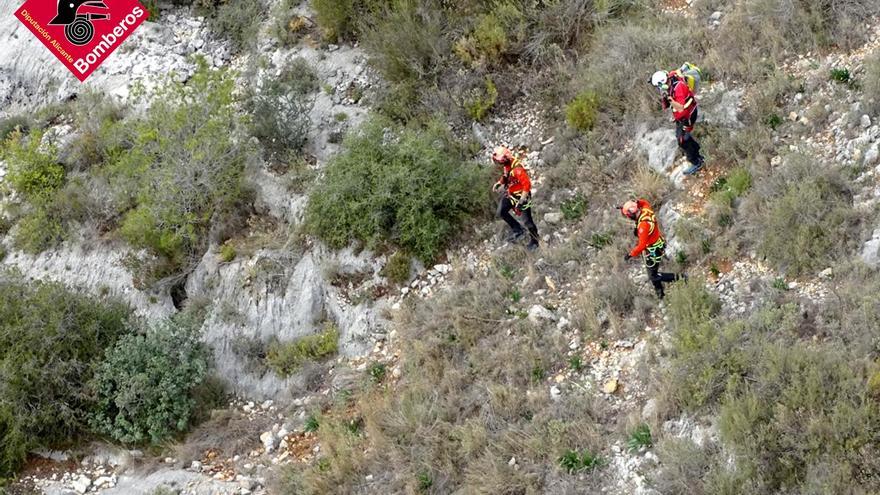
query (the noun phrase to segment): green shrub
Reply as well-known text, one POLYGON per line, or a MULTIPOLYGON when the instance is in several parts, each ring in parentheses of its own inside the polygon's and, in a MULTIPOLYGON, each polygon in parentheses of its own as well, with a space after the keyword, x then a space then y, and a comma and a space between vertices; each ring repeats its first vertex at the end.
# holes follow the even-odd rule
POLYGON ((560 208, 564 218, 567 220, 572 221, 578 220, 583 217, 586 213, 588 205, 588 202, 586 198, 583 194, 578 193, 576 196, 568 200, 563 201, 560 208))
POLYGON ((387 369, 384 363, 374 362, 369 366, 368 371, 370 378, 373 383, 381 383, 384 379, 387 373, 387 369))
POLYGON ((235 247, 229 243, 225 243, 220 249, 219 256, 220 254, 220 260, 225 263, 228 263, 232 261, 236 258, 237 254, 235 247))
POLYGON ((430 261, 456 231, 461 223, 481 207, 486 196, 485 173, 474 163, 466 163, 462 153, 455 149, 447 132, 435 126, 424 130, 404 129, 379 118, 374 118, 345 140, 342 151, 325 167, 325 174, 310 196, 305 218, 309 228, 333 247, 341 247, 355 240, 365 241, 369 246, 390 240, 425 261, 430 261))
POLYGON ((33 125, 32 119, 24 115, 14 115, 0 119, 0 141, 5 141, 11 137, 14 132, 17 132, 27 134, 33 125))
POLYGON ((86 416, 93 403, 86 386, 94 369, 104 356, 104 351, 128 331, 130 314, 128 307, 114 300, 97 301, 78 292, 71 291, 58 284, 36 282, 27 283, 12 274, 0 274, 0 358, 0 478, 8 477, 20 467, 27 453, 35 449, 65 446, 87 431, 86 416))
POLYGON ((650 428, 647 424, 640 424, 630 433, 627 439, 627 448, 631 451, 637 451, 643 447, 649 448, 653 446, 653 440, 650 428))
POLYGON ((66 163, 73 169, 86 170, 105 161, 112 155, 121 151, 125 137, 125 127, 120 123, 123 119, 125 108, 110 97, 104 94, 92 91, 87 91, 79 96, 72 105, 77 131, 72 140, 67 151, 66 163))
POLYGON ((251 134, 259 139, 263 145, 274 157, 288 160, 293 156, 298 155, 307 141, 310 125, 309 112, 312 101, 310 95, 318 90, 318 78, 313 68, 303 58, 297 58, 284 67, 280 75, 264 79, 260 88, 252 91, 247 99, 246 108, 250 115, 250 126, 251 134))
POLYGON ((65 179, 65 170, 56 160, 56 150, 50 146, 46 150, 41 149, 42 132, 35 131, 24 137, 18 132, 13 132, 3 145, 2 156, 8 163, 8 171, 6 180, 14 190, 35 206, 40 206, 51 200, 54 193, 63 186, 65 179))
POLYGON ((208 17, 208 23, 213 31, 219 35, 231 41, 234 46, 240 50, 254 45, 259 30, 260 22, 265 16, 263 2, 259 0, 235 0, 233 1, 222 1, 208 17))
POLYGON ((833 348, 814 350, 803 344, 789 345, 781 342, 774 345, 764 345, 757 351, 749 373, 750 380, 731 380, 721 405, 719 426, 722 440, 735 453, 739 469, 751 474, 749 485, 757 488, 753 493, 776 493, 785 486, 799 493, 841 493, 871 489, 880 473, 875 461, 879 450, 874 439, 880 431, 880 412, 872 398, 866 397, 863 370, 846 355, 833 348), (816 485, 824 488, 819 491, 815 490, 816 485))
POLYGON ((748 239, 753 239, 759 253, 769 259, 777 268, 795 276, 826 267, 835 259, 845 254, 853 241, 852 230, 857 224, 858 219, 852 208, 852 202, 848 184, 836 169, 818 166, 813 159, 799 155, 789 156, 788 163, 774 170, 770 176, 761 180, 746 199, 743 224, 748 239))
POLYGON ((669 291, 667 303, 672 324, 675 331, 688 330, 686 329, 696 327, 710 321, 717 315, 721 308, 720 300, 705 288, 702 281, 695 279, 673 285, 669 291))
POLYGON ((476 121, 481 121, 486 117, 488 113, 494 106, 497 100, 498 94, 497 89, 491 78, 487 77, 485 83, 485 91, 480 90, 476 90, 465 103, 465 108, 471 118, 476 121))
POLYGON ((20 219, 13 234, 13 243, 16 248, 28 253, 36 254, 55 246, 63 240, 66 233, 64 228, 59 220, 47 213, 46 209, 38 208, 20 219))
POLYGON ((325 358, 333 355, 337 352, 339 332, 335 326, 329 325, 324 330, 318 333, 300 338, 290 342, 271 342, 268 348, 266 360, 267 365, 277 374, 285 377, 294 373, 305 363, 325 358))
POLYGON ((849 70, 845 68, 832 68, 830 71, 830 79, 835 82, 847 84, 851 82, 851 74, 849 70))
POLYGON ((196 411, 194 393, 207 377, 209 352, 199 340, 197 325, 180 318, 159 323, 149 328, 144 335, 129 335, 122 338, 107 353, 89 384, 96 395, 97 402, 89 421, 95 430, 123 443, 159 443, 187 430, 196 411))
POLYGON ((390 258, 379 274, 389 279, 393 283, 400 285, 407 283, 409 281, 411 273, 411 257, 403 251, 397 251, 390 258))
POLYGON ((592 470, 602 466, 603 462, 602 458, 586 450, 580 452, 573 450, 569 450, 562 455, 558 460, 560 467, 569 474, 572 474, 583 471, 592 470))
MULTIPOLYGON (((449 42, 444 36, 445 23, 441 12, 433 8, 420 8, 421 3, 413 0, 395 0, 370 18, 370 26, 365 31, 363 37, 364 45, 371 55, 371 62, 380 72, 387 81, 397 84, 412 84, 418 81, 430 80, 443 69, 444 56, 449 52, 449 42)), ((395 92, 401 91, 395 87, 395 92)))
POLYGON ((586 131, 592 129, 596 122, 598 111, 598 95, 593 91, 588 90, 581 93, 571 102, 566 107, 566 119, 568 124, 573 128, 580 131, 586 131))
POLYGON ((336 41, 342 39, 348 39, 354 36, 357 27, 355 22, 356 14, 356 6, 357 0, 312 0, 311 5, 315 12, 317 21, 323 32, 325 38, 330 41, 336 41))
POLYGON ((861 80, 861 84, 867 108, 876 115, 880 114, 880 84, 880 52, 865 58, 864 64, 864 74, 861 80))
POLYGON ((294 12, 294 8, 299 5, 300 0, 282 0, 277 5, 275 10, 272 14, 273 21, 272 28, 272 33, 282 47, 288 48, 292 46, 302 37, 308 26, 308 22, 306 18, 298 15, 294 12))
POLYGON ((315 432, 319 430, 320 424, 318 418, 314 415, 309 415, 306 419, 304 426, 304 432, 308 433, 311 432, 315 432))
POLYGON ((473 30, 470 34, 458 40, 455 45, 454 50, 460 60, 473 66, 480 65, 493 65, 501 61, 501 56, 512 49, 512 45, 520 41, 524 35, 525 27, 525 16, 515 4, 506 2, 498 2, 491 11, 479 17, 473 30))
POLYGON ((169 80, 159 88, 152 105, 141 119, 126 123, 132 147, 116 154, 102 170, 117 198, 118 207, 124 212, 120 234, 135 247, 149 249, 177 270, 199 260, 207 247, 207 234, 213 222, 222 221, 230 216, 237 202, 244 198, 242 173, 252 151, 239 131, 232 94, 234 83, 228 71, 210 69, 200 60, 198 69, 186 85, 169 80))

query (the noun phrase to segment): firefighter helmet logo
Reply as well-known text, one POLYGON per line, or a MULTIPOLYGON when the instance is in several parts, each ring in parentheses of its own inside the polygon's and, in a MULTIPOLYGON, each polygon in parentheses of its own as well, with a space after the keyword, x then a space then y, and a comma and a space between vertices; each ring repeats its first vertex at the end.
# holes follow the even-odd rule
POLYGON ((84 10, 90 10, 87 8, 108 9, 107 5, 101 0, 58 0, 57 15, 50 21, 48 25, 64 25, 64 35, 70 43, 79 46, 87 45, 94 37, 95 30, 91 21, 98 20, 106 20, 110 18, 109 14, 90 12, 80 13, 80 8, 84 6, 84 10))

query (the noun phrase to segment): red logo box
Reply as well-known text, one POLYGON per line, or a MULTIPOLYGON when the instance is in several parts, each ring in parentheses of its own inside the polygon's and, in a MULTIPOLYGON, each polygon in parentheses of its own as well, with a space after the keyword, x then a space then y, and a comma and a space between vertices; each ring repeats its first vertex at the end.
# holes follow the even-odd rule
POLYGON ((136 0, 27 0, 14 14, 80 81, 84 81, 148 16, 147 10, 136 0))

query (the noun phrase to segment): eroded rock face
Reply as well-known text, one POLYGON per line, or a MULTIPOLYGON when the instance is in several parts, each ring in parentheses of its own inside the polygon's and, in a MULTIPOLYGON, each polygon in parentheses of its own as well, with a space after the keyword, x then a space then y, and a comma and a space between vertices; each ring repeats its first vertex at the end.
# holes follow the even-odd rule
POLYGON ((0 11, 11 14, 0 18, 0 44, 3 48, 4 57, 0 57, 0 117, 34 109, 49 104, 66 100, 85 90, 96 90, 123 99, 128 97, 133 84, 140 83, 149 88, 162 80, 161 76, 173 73, 178 80, 185 80, 196 70, 194 55, 202 56, 211 66, 227 65, 233 54, 226 42, 215 40, 202 18, 194 16, 188 8, 177 7, 172 11, 163 11, 158 22, 145 22, 127 38, 84 83, 80 83, 24 25, 11 15, 21 4, 19 0, 0 0, 0 11))
POLYGON ((101 243, 91 247, 67 243, 61 247, 35 255, 15 251, 6 256, 1 265, 18 270, 26 279, 55 281, 70 286, 82 288, 97 296, 108 295, 117 296, 132 306, 136 314, 151 320, 160 319, 171 315, 175 310, 168 291, 158 292, 145 291, 135 288, 131 273, 123 264, 123 259, 132 251, 126 247, 101 243))
POLYGON ((648 164, 652 169, 661 174, 666 175, 668 169, 674 165, 678 150, 678 146, 675 135, 675 131, 673 127, 669 127, 648 131, 643 127, 636 140, 636 146, 645 156, 648 164))

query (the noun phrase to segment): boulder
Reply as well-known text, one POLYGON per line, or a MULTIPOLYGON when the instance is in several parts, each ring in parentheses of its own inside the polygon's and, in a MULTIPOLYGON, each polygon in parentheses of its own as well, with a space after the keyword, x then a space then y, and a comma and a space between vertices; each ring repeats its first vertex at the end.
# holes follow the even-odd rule
POLYGON ((636 137, 636 146, 646 157, 649 166, 657 172, 665 175, 670 167, 674 164, 678 151, 678 147, 674 128, 670 127, 641 133, 636 137))

